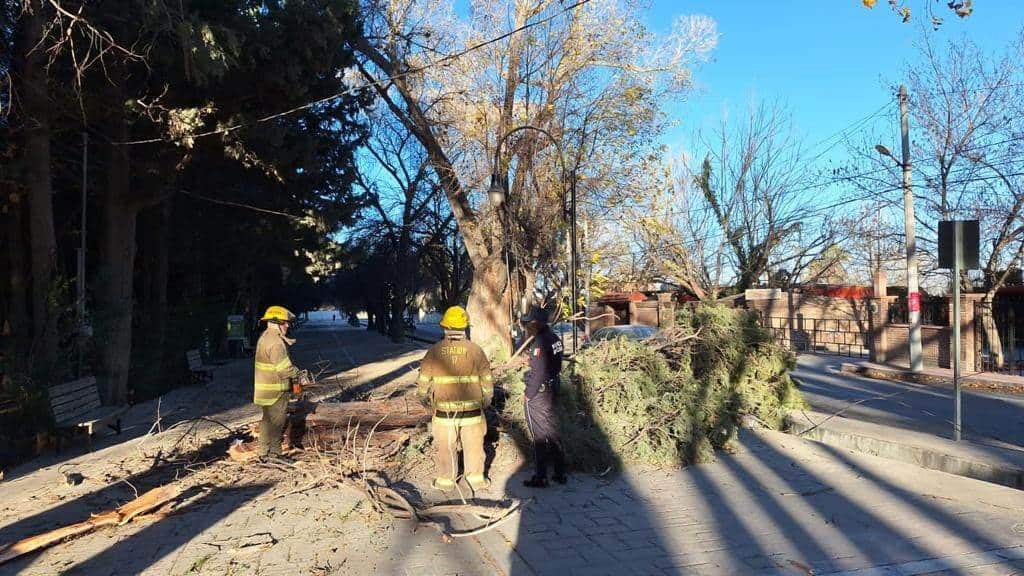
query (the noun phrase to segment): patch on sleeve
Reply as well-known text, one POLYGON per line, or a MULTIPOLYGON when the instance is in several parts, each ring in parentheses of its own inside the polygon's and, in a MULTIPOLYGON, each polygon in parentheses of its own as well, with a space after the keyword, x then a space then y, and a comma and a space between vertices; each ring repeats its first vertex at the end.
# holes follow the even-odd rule
POLYGON ((563 344, 560 340, 556 340, 552 345, 552 354, 559 354, 563 353, 563 344))

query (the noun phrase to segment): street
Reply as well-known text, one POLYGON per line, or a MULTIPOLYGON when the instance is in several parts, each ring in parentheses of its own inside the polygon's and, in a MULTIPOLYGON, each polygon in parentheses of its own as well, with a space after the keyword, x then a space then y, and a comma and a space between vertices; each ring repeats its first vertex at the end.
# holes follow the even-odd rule
MULTIPOLYGON (((952 387, 913 384, 870 379, 838 372, 840 364, 851 360, 845 357, 808 354, 800 354, 797 368, 791 374, 799 383, 804 398, 815 411, 829 414, 842 410, 844 417, 936 434, 949 439, 952 435, 954 402, 952 387)), ((966 389, 962 391, 965 438, 975 443, 1024 450, 1024 395, 966 389)))

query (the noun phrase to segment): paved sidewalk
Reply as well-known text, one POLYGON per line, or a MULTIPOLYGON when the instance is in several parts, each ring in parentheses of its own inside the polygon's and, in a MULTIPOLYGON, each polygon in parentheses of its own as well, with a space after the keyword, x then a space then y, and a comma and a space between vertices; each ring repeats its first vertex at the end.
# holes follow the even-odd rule
MULTIPOLYGON (((251 466, 219 462, 196 466, 188 497, 174 514, 157 522, 125 525, 91 534, 0 567, 1 574, 398 574, 522 575, 625 574, 1011 574, 1024 570, 1024 492, 821 445, 776 432, 743 430, 736 454, 721 454, 716 463, 669 470, 634 469, 615 477, 572 476, 569 485, 536 492, 521 487, 521 463, 494 470, 489 499, 522 498, 528 504, 522 514, 481 535, 445 544, 428 528, 412 533, 409 524, 379 517, 351 490, 329 487, 300 488, 306 482, 281 471, 254 475, 251 466)), ((136 489, 149 488, 148 463, 117 469, 118 459, 138 447, 133 443, 74 459, 86 473, 85 485, 65 486, 54 468, 27 472, 14 482, 0 484, 0 543, 88 517, 88 513, 127 501, 136 489)), ((349 349, 357 367, 345 371, 347 384, 366 394, 385 379, 412 380, 412 367, 421 350, 391 349, 375 335, 338 332, 318 340, 319 353, 334 351, 325 344, 336 335, 338 346, 376 348, 387 357, 370 363, 349 349)), ((426 463, 398 488, 434 503, 446 497, 426 487, 432 471, 426 463)), ((147 453, 170 446, 176 438, 174 431, 149 439, 147 453)))

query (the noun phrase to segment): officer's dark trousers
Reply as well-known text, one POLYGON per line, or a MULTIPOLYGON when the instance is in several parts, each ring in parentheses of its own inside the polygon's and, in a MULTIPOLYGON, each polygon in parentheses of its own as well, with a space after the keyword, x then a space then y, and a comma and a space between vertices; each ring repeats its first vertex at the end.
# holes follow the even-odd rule
POLYGON ((263 417, 259 426, 258 457, 277 456, 281 455, 281 450, 283 431, 286 422, 288 402, 289 398, 288 394, 282 394, 274 404, 267 406, 262 406, 263 417))
POLYGON ((565 464, 555 406, 554 394, 549 392, 537 394, 534 398, 525 400, 525 412, 528 426, 534 441, 535 470, 534 478, 547 478, 548 464, 553 465, 555 477, 563 476, 565 472, 565 464))

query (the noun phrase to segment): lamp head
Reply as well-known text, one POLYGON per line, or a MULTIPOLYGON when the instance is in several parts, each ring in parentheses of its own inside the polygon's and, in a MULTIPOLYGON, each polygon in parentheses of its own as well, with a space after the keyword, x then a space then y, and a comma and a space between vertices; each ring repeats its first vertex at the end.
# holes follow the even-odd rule
POLYGON ((886 156, 892 158, 893 156, 890 150, 884 145, 879 144, 875 146, 876 151, 881 155, 886 156))
POLYGON ((491 182, 488 194, 491 203, 495 205, 495 207, 500 207, 504 202, 506 198, 507 192, 501 181, 501 179, 497 173, 492 173, 491 178, 491 182))

